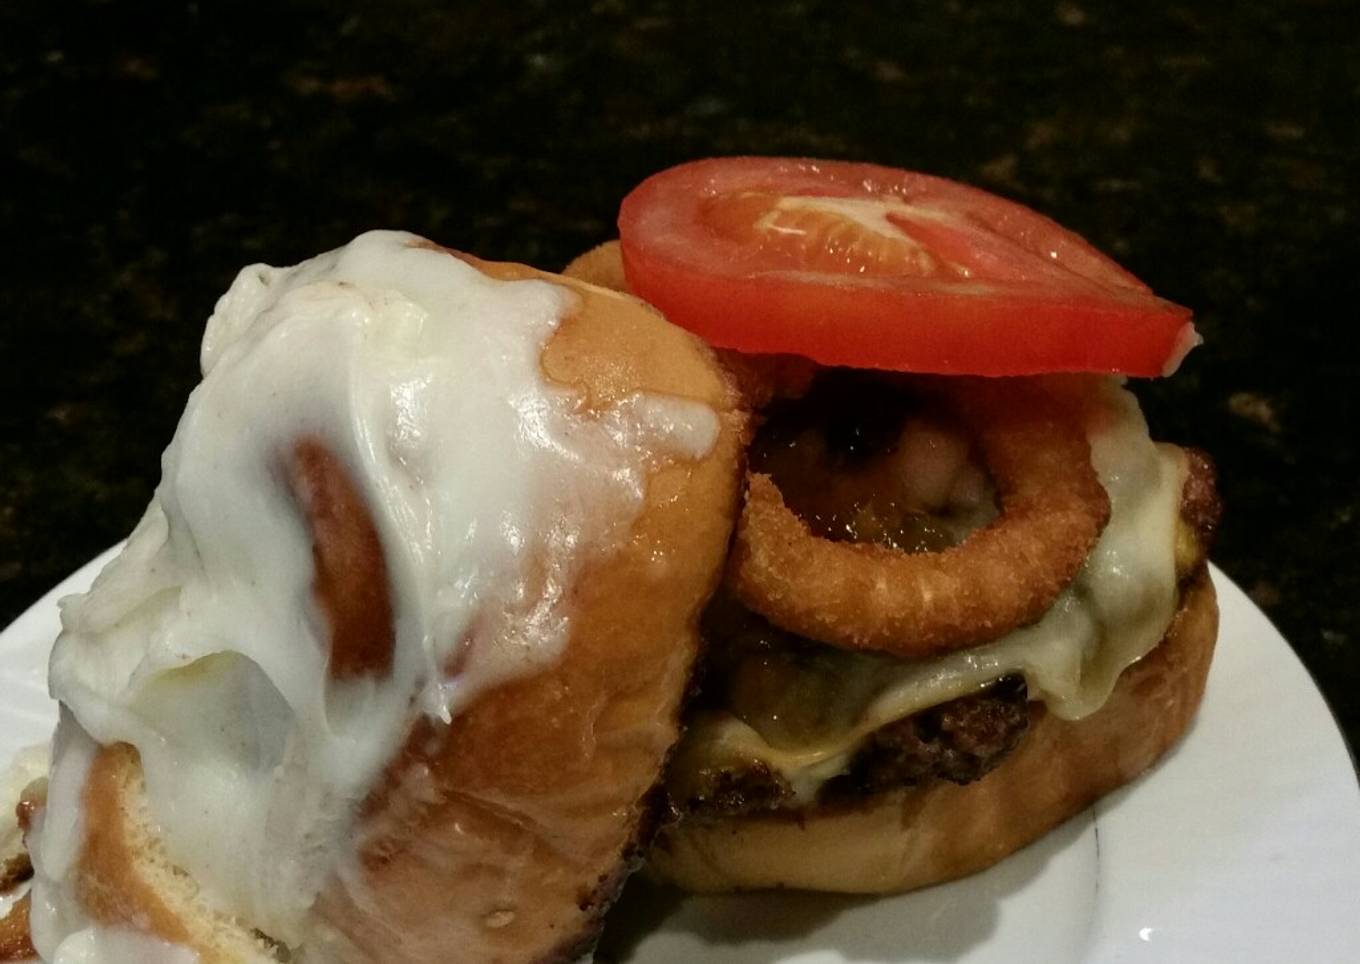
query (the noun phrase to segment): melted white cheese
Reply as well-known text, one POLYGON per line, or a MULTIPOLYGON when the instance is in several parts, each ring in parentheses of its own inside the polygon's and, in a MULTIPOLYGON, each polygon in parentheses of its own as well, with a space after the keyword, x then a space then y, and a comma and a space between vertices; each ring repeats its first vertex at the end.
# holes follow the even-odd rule
POLYGON ((930 707, 975 692, 1004 675, 1023 673, 1032 698, 1043 700, 1051 712, 1064 719, 1078 719, 1101 708, 1122 671, 1157 645, 1169 625, 1176 609, 1175 538, 1186 468, 1179 449, 1153 444, 1134 396, 1106 380, 1093 395, 1084 398, 1093 465, 1110 498, 1112 516, 1079 574, 1040 621, 987 645, 926 661, 864 664, 863 672, 891 678, 852 727, 807 747, 771 747, 753 728, 728 714, 700 719, 688 739, 704 743, 709 759, 761 760, 788 780, 800 802, 810 802, 824 781, 842 772, 862 740, 879 727, 930 707))
POLYGON ((716 413, 695 401, 636 395, 603 412, 587 412, 575 394, 546 380, 539 365, 543 346, 577 302, 570 289, 543 280, 500 282, 406 234, 376 231, 292 269, 255 265, 242 271, 209 320, 202 347, 203 383, 193 392, 163 463, 163 481, 123 553, 106 568, 88 594, 63 601, 63 629, 51 659, 50 688, 67 709, 57 743, 55 798, 42 831, 38 947, 48 958, 81 922, 68 913, 81 779, 61 776, 96 743, 128 742, 140 750, 150 808, 170 858, 194 876, 209 902, 290 945, 305 940, 308 910, 328 875, 353 851, 352 817, 420 712, 448 720, 488 688, 555 661, 572 624, 567 592, 585 559, 620 538, 640 508, 647 470, 657 459, 702 457, 719 434, 716 413), (391 675, 337 683, 327 678, 328 626, 314 604, 312 539, 287 482, 284 462, 302 437, 320 440, 344 465, 370 510, 385 556, 397 638, 391 675))

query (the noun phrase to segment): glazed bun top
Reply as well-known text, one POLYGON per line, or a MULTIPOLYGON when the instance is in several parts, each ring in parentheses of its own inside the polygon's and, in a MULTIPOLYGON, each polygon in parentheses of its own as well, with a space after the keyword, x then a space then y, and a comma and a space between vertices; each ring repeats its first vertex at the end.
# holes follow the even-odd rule
POLYGON ((51 690, 64 706, 48 811, 36 840, 35 942, 46 957, 84 922, 71 888, 83 778, 99 745, 130 744, 139 753, 150 813, 168 858, 198 881, 207 902, 289 945, 304 938, 309 910, 336 867, 353 856, 353 819, 418 720, 449 721, 494 687, 540 672, 559 658, 573 629, 572 586, 585 565, 623 540, 644 504, 648 471, 663 463, 704 458, 719 438, 720 375, 682 394, 625 389, 591 396, 545 373, 545 345, 581 305, 582 293, 526 270, 514 278, 405 234, 373 231, 334 251, 290 268, 247 267, 219 302, 202 341, 202 374, 163 460, 164 478, 127 546, 86 595, 67 600, 51 666, 51 690))

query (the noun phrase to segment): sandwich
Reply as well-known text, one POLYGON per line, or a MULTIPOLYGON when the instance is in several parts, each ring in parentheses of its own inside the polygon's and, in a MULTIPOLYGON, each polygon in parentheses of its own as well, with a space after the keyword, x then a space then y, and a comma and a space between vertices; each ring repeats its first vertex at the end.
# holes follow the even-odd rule
POLYGON ((27 832, 32 891, 8 919, 43 960, 174 962, 381 961, 573 962, 592 945, 604 911, 641 855, 698 646, 698 618, 720 575, 736 510, 745 421, 734 387, 709 348, 634 298, 518 265, 483 262, 405 234, 375 231, 293 268, 246 267, 208 320, 197 386, 163 459, 163 478, 141 523, 86 595, 65 600, 49 680, 60 709, 48 785, 30 788, 27 832))
POLYGON ((592 948, 606 910, 645 854, 649 873, 697 893, 774 887, 884 894, 951 879, 989 866, 1151 766, 1184 733, 1200 703, 1218 619, 1206 558, 1220 509, 1207 456, 1152 441, 1126 378, 1169 375, 1198 340, 1186 310, 1163 300, 1075 235, 1021 206, 952 182, 877 166, 796 159, 724 158, 686 164, 649 178, 623 201, 619 236, 555 274, 477 259, 402 233, 376 231, 292 268, 246 267, 208 320, 197 387, 163 460, 163 479, 140 525, 88 593, 65 601, 49 681, 61 709, 46 782, 25 769, 4 869, 32 890, 0 924, 0 959, 188 962, 572 962, 592 948))
POLYGON ((1018 204, 939 178, 865 164, 777 158, 721 158, 685 164, 647 179, 622 202, 619 239, 576 259, 566 273, 637 295, 717 347, 755 416, 741 511, 722 585, 703 617, 705 657, 665 784, 671 816, 647 858, 650 873, 692 892, 784 888, 861 893, 897 892, 965 876, 990 866, 1148 769, 1185 733, 1200 702, 1217 633, 1217 608, 1205 561, 1221 509, 1206 455, 1153 441, 1126 379, 1170 375, 1198 340, 1187 310, 1164 300, 1077 236, 1018 204))

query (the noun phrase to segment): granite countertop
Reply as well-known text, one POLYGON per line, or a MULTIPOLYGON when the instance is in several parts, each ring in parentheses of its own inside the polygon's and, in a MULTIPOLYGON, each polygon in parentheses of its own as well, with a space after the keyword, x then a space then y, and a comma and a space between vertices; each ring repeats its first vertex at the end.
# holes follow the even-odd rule
POLYGON ((1115 13, 1081 1, 848 6, 814 1, 724 6, 721 21, 670 3, 456 5, 441 12, 413 0, 377 4, 269 3, 149 5, 12 1, 0 8, 3 257, 0 285, 0 625, 135 524, 159 476, 159 457, 195 378, 201 324, 241 264, 290 264, 374 226, 402 227, 486 256, 554 267, 610 235, 619 197, 646 174, 683 159, 720 153, 774 153, 869 159, 970 181, 1033 205, 1085 235, 1170 299, 1195 307, 1205 342, 1173 380, 1137 385, 1156 435, 1212 451, 1229 511, 1214 557, 1291 639, 1354 743, 1360 739, 1360 573, 1352 554, 1360 540, 1359 362, 1347 347, 1360 294, 1360 40, 1351 6, 1342 2, 1144 3, 1115 13))

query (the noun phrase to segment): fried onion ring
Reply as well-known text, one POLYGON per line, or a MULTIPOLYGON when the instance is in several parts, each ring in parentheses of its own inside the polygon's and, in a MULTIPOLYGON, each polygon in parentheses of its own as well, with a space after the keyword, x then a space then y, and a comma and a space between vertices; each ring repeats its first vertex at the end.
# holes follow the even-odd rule
POLYGON ((923 381, 926 392, 945 400, 972 434, 997 491, 1000 515, 956 546, 937 552, 908 554, 874 544, 833 541, 816 536, 788 506, 770 475, 751 473, 727 575, 727 585, 746 606, 788 631, 841 648, 876 650, 907 658, 929 657, 987 642, 1038 619, 1076 575, 1109 518, 1109 500, 1092 467, 1088 442, 1077 417, 1041 389, 1017 380, 952 379, 923 381))

